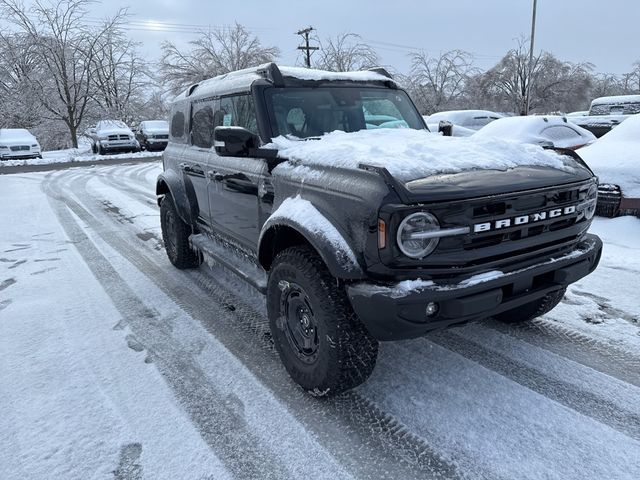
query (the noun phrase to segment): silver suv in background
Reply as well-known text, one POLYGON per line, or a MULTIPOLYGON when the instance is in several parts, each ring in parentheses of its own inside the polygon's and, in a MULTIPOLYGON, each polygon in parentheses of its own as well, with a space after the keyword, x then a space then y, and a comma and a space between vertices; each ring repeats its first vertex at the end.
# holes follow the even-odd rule
POLYGON ((40 145, 35 136, 25 129, 0 129, 0 160, 24 159, 35 158, 42 158, 40 145))
POLYGON ((135 135, 140 145, 141 149, 146 150, 164 150, 167 146, 169 135, 169 125, 167 121, 161 120, 149 120, 147 121, 142 121, 135 130, 135 135))
POLYGON ((136 152, 140 151, 140 146, 133 132, 124 122, 117 120, 103 120, 98 122, 96 126, 89 129, 87 133, 92 142, 92 149, 93 153, 102 154, 114 152, 136 152))

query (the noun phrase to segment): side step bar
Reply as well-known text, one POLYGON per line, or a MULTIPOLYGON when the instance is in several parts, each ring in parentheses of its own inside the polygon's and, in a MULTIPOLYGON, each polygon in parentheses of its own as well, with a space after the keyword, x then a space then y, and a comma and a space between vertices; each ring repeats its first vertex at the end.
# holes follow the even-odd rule
POLYGON ((251 260, 233 249, 222 242, 204 234, 197 234, 189 236, 189 241, 192 248, 201 253, 207 263, 210 261, 219 265, 237 276, 258 290, 261 294, 266 294, 267 286, 267 274, 261 267, 251 260))

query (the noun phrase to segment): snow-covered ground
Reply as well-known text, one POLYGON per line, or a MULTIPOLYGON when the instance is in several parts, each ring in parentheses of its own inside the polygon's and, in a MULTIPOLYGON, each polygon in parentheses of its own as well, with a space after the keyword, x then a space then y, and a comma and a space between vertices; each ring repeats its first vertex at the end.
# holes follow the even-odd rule
POLYGON ((144 151, 133 153, 108 154, 104 155, 93 154, 88 145, 82 145, 80 148, 49 151, 42 151, 42 158, 5 160, 0 161, 0 173, 2 167, 34 165, 43 165, 60 163, 93 162, 115 159, 135 159, 155 157, 161 156, 162 152, 154 152, 144 151))
POLYGON ((288 378, 269 342, 263 300, 250 289, 218 269, 176 270, 169 263, 162 247, 153 187, 160 168, 158 162, 0 176, 0 479, 86 478, 149 479, 339 478, 640 479, 640 219, 596 219, 591 230, 606 242, 601 265, 595 273, 572 286, 562 305, 527 327, 507 326, 492 321, 439 332, 417 340, 382 344, 376 372, 366 384, 338 398, 320 401, 303 394, 288 378))

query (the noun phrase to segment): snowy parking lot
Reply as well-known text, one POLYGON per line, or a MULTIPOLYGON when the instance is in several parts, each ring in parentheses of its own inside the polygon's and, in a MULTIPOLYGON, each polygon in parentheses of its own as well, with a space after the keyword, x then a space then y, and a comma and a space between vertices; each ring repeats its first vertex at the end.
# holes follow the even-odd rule
POLYGON ((507 326, 492 320, 438 332, 417 340, 382 344, 378 364, 370 380, 356 390, 326 401, 308 397, 289 379, 270 342, 264 304, 259 295, 223 271, 205 266, 193 271, 179 271, 170 265, 162 245, 154 186, 162 165, 149 162, 0 175, 0 478, 8 480, 33 478, 202 479, 482 478, 491 479, 640 479, 640 218, 595 219, 591 231, 601 236, 606 246, 597 272, 571 286, 561 305, 528 326, 507 326))

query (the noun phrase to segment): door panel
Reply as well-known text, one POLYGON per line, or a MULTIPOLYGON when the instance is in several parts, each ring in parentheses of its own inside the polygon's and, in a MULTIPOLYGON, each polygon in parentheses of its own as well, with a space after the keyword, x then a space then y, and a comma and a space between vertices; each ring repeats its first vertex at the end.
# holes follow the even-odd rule
POLYGON ((213 160, 207 173, 210 180, 208 189, 209 193, 209 199, 210 217, 213 228, 222 236, 250 252, 255 254, 257 250, 257 243, 260 230, 259 213, 259 201, 260 187, 267 172, 267 166, 264 160, 251 158, 229 157, 221 157, 213 154, 213 160))
POLYGON ((209 213, 209 198, 207 189, 209 181, 206 175, 208 165, 207 152, 197 147, 187 147, 184 154, 178 164, 182 173, 187 193, 191 202, 195 199, 197 205, 192 205, 197 213, 197 218, 199 223, 209 224, 210 220, 209 213))

